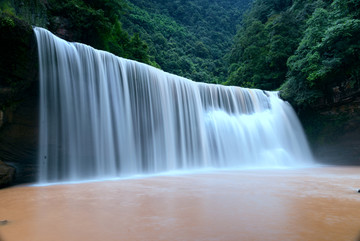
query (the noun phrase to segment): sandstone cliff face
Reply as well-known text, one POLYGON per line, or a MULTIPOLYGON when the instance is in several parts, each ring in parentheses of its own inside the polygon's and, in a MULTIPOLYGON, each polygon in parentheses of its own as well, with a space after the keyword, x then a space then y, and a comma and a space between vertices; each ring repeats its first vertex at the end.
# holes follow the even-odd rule
MULTIPOLYGON (((13 16, 2 13, 0 15, 0 85, 0 160, 16 168, 16 174, 15 183, 31 182, 35 180, 36 166, 37 134, 38 136, 38 65, 36 43, 34 34, 31 26, 13 16)), ((6 181, 6 185, 12 184, 6 181)))

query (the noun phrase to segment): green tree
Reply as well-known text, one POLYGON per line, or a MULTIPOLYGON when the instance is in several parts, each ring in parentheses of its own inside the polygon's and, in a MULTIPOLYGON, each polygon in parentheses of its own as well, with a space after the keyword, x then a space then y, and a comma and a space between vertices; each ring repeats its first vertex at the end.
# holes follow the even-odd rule
POLYGON ((149 61, 148 52, 147 54, 148 47, 146 43, 140 39, 139 34, 137 33, 130 39, 129 46, 129 55, 131 58, 140 62, 148 63, 149 61))
POLYGON ((232 39, 236 32, 236 25, 240 23, 244 10, 248 8, 248 3, 252 0, 220 0, 216 1, 208 0, 176 0, 172 1, 156 0, 133 0, 127 2, 130 9, 129 13, 121 20, 125 29, 131 34, 139 33, 140 37, 145 40, 148 45, 149 52, 159 64, 163 70, 189 78, 194 80, 213 82, 215 78, 223 81, 226 77, 226 67, 227 63, 224 58, 231 45, 232 39), (199 76, 204 76, 203 80, 199 76))
POLYGON ((359 87, 359 64, 360 44, 359 40, 360 36, 360 23, 358 17, 359 10, 352 8, 356 2, 351 0, 345 1, 336 1, 328 4, 326 9, 322 8, 317 8, 306 23, 306 31, 294 55, 289 58, 288 63, 289 71, 287 80, 281 89, 284 97, 292 101, 295 105, 302 106, 314 103, 320 98, 324 98, 328 102, 332 101, 328 97, 332 87, 338 85, 348 79, 351 88, 359 87))
POLYGON ((122 0, 66 0, 64 1, 48 0, 49 24, 49 29, 67 40, 72 41, 81 42, 92 46, 98 49, 109 51, 119 56, 132 59, 156 66, 158 66, 155 62, 150 60, 147 44, 141 39, 137 33, 131 36, 124 30, 120 21, 128 8, 127 4, 122 0))
POLYGON ((291 6, 291 1, 271 1, 259 0, 254 2, 252 8, 245 16, 242 27, 238 31, 229 59, 230 64, 228 81, 224 84, 236 85, 246 87, 252 87, 270 90, 279 88, 286 78, 287 68, 287 59, 297 47, 298 41, 301 36, 301 31, 298 27, 299 22, 289 6, 291 6))

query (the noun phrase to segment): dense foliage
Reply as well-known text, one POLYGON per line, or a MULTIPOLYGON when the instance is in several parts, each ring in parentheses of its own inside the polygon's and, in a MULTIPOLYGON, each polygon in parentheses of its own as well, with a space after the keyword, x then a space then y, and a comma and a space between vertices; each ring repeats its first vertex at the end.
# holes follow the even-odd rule
POLYGON ((122 0, 65 0, 61 1, 53 0, 24 0, 20 1, 8 0, 0 0, 0 8, 2 12, 6 12, 17 16, 30 24, 47 28, 51 31, 63 38, 69 41, 81 42, 97 48, 111 52, 119 56, 132 59, 149 64, 157 66, 156 63, 152 62, 148 50, 147 44, 140 38, 138 34, 129 35, 122 27, 121 18, 128 9, 126 3, 122 0))
POLYGON ((155 65, 150 59, 148 52, 148 47, 146 43, 140 39, 138 33, 131 36, 123 29, 120 21, 122 16, 128 7, 123 0, 66 0, 62 1, 52 0, 48 0, 47 4, 49 20, 49 29, 67 39, 72 41, 76 41, 88 44, 96 48, 105 50, 113 53, 119 56, 136 60, 142 62, 155 65))
POLYGON ((227 73, 226 62, 223 57, 229 52, 233 38, 236 33, 236 25, 241 23, 242 14, 248 7, 251 0, 178 0, 174 1, 156 0, 132 0, 127 2, 129 9, 129 13, 122 20, 124 28, 131 33, 139 33, 141 37, 148 43, 150 54, 155 57, 155 61, 166 71, 190 78, 196 81, 209 82, 223 82, 227 73))
POLYGON ((327 92, 331 91, 331 87, 347 79, 348 88, 359 88, 360 75, 360 2, 353 0, 336 0, 322 8, 317 8, 306 22, 306 28, 303 36, 296 51, 288 60, 288 65, 289 69, 287 82, 283 85, 284 95, 294 99, 297 104, 303 104, 310 103, 320 97, 327 96, 327 92))
POLYGON ((96 48, 109 51, 119 56, 136 60, 156 66, 166 71, 199 81, 258 88, 270 90, 280 89, 282 96, 298 106, 312 105, 320 99, 326 98, 335 86, 357 89, 360 85, 360 9, 360 2, 356 0, 238 0, 177 0, 173 1, 157 0, 33 0, 0 0, 0 8, 2 12, 18 16, 30 24, 45 27, 67 40, 83 42, 96 48), (251 7, 243 18, 242 14, 252 1, 251 7), (236 27, 239 23, 239 27, 236 35, 236 27))
POLYGON ((53 0, 0 0, 0 8, 8 10, 33 25, 45 27, 66 40, 81 42, 113 53, 119 56, 132 59, 153 65, 169 72, 190 78, 196 81, 211 82, 222 82, 226 78, 227 68, 224 56, 229 52, 233 38, 236 33, 236 27, 241 21, 242 13, 248 8, 250 0, 179 0, 175 1, 151 0, 67 0, 60 1, 53 0))
POLYGON ((293 0, 255 0, 250 11, 246 14, 241 28, 238 32, 230 56, 229 78, 225 84, 253 87, 272 90, 280 88, 282 95, 296 105, 301 106, 312 104, 320 98, 324 98, 332 87, 346 80, 352 87, 359 86, 360 60, 360 2, 356 0, 336 0, 332 1, 324 0, 311 1, 293 0))

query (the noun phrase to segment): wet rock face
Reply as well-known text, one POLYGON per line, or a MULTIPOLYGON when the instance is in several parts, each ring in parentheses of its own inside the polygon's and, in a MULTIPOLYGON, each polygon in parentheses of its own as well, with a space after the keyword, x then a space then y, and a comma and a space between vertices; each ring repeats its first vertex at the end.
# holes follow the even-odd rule
POLYGON ((302 122, 307 133, 308 137, 316 158, 319 161, 327 164, 344 165, 360 165, 360 96, 353 95, 346 97, 348 101, 338 102, 325 108, 319 109, 302 116, 302 122))
POLYGON ((15 175, 15 168, 11 166, 10 166, 5 163, 1 161, 0 162, 0 187, 5 187, 10 185, 14 183, 15 175))
POLYGON ((0 13, 0 109, 0 160, 9 164, 17 171, 11 172, 12 169, 2 164, 2 173, 0 177, 0 184, 2 179, 7 183, 11 179, 11 175, 16 174, 15 183, 33 182, 35 179, 36 171, 38 124, 38 59, 36 39, 31 26, 23 21, 11 15, 0 13))
POLYGON ((16 177, 15 184, 33 182, 36 180, 37 166, 38 133, 38 86, 34 85, 33 87, 29 88, 23 98, 17 103, 15 107, 8 107, 4 113, 5 122, 0 129, 0 159, 10 164, 16 168, 16 177))

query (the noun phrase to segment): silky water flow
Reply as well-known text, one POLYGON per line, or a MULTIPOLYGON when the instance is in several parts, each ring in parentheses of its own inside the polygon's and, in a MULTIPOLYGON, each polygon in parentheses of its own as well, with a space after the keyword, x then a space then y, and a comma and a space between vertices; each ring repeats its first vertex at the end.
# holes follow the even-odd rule
POLYGON ((40 183, 118 177, 171 171, 210 168, 265 168, 305 166, 312 163, 313 159, 301 126, 291 106, 278 97, 278 93, 260 90, 195 82, 138 62, 121 58, 107 52, 98 50, 83 44, 66 42, 44 29, 36 27, 34 30, 37 38, 40 67, 40 129, 39 152, 39 179, 40 183))

